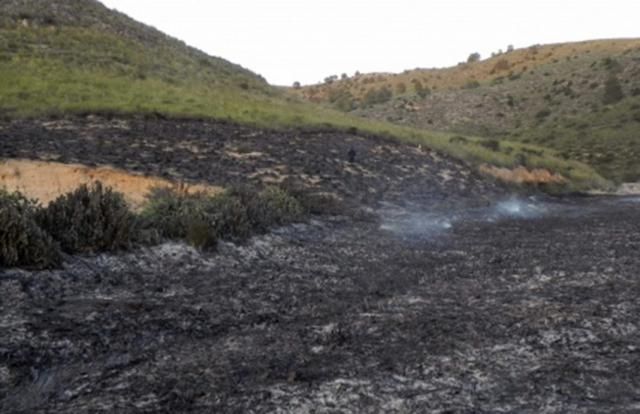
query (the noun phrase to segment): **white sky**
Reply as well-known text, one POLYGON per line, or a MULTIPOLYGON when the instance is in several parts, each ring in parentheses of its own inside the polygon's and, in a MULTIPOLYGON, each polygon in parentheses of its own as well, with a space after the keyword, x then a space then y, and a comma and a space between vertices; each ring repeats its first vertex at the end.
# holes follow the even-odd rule
POLYGON ((230 60, 264 76, 271 84, 290 85, 296 80, 305 84, 318 82, 333 74, 361 72, 397 72, 418 67, 441 67, 454 65, 466 59, 471 52, 477 51, 484 57, 511 44, 517 48, 531 45, 602 38, 640 37, 640 0, 219 0, 101 0, 106 5, 154 27, 210 54, 230 60))

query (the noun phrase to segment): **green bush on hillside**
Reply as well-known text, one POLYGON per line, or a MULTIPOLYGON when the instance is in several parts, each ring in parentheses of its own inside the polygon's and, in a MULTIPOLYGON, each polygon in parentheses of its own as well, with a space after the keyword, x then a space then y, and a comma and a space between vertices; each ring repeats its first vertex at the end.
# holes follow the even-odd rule
POLYGON ((393 95, 392 91, 385 86, 384 86, 379 89, 374 88, 367 91, 363 99, 363 105, 367 106, 384 103, 390 100, 393 95))
POLYGON ((39 227, 35 219, 38 206, 18 193, 10 194, 0 189, 0 267, 19 266, 37 269, 53 268, 61 265, 61 256, 58 246, 48 234, 39 227))
POLYGON ((614 104, 620 101, 624 98, 624 94, 622 88, 618 79, 616 76, 610 76, 607 80, 605 84, 605 89, 602 101, 604 105, 614 104))
POLYGON ((479 53, 475 52, 469 55, 467 59, 467 63, 473 63, 477 62, 481 60, 481 56, 479 53))
POLYGON ((93 253, 105 251, 112 251, 129 248, 136 239, 138 226, 134 215, 129 209, 122 194, 115 192, 110 188, 104 187, 99 181, 90 186, 82 185, 76 190, 58 198, 37 213, 37 220, 41 227, 60 243, 62 250, 68 253, 93 253))

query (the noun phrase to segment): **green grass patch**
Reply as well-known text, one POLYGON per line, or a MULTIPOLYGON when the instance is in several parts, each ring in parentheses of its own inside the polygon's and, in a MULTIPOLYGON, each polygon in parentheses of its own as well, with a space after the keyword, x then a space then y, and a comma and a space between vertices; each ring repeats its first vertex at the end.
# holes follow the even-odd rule
MULTIPOLYGON (((135 114, 162 114, 166 116, 225 120, 267 128, 315 127, 354 130, 393 137, 402 141, 430 147, 475 165, 485 163, 501 166, 511 166, 518 163, 517 152, 507 151, 516 144, 498 143, 499 149, 487 148, 477 145, 478 139, 470 138, 468 142, 450 142, 451 135, 420 130, 359 118, 298 100, 268 85, 255 76, 202 54, 186 53, 172 44, 168 46, 162 43, 148 49, 132 39, 92 29, 65 26, 52 28, 0 28, 0 116, 7 118, 22 118, 94 113, 135 114)), ((546 152, 540 156, 527 158, 531 166, 553 167, 572 181, 572 187, 583 189, 602 182, 601 177, 587 166, 568 162, 546 152)))

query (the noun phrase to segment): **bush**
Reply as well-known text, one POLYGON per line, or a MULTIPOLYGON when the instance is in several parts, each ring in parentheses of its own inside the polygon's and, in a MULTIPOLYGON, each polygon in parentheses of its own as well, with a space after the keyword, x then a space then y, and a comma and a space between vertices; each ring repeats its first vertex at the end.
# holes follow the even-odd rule
POLYGON ((624 94, 621 87, 620 83, 616 76, 610 76, 605 84, 605 89, 603 98, 602 102, 606 105, 613 104, 618 102, 624 98, 624 94))
POLYGON ((508 70, 512 67, 511 66, 510 62, 506 59, 501 59, 496 62, 496 63, 493 68, 493 72, 499 72, 508 70))
POLYGON ((333 213, 339 211, 339 204, 335 198, 318 194, 312 194, 302 191, 291 191, 278 187, 268 187, 260 191, 248 186, 239 186, 214 196, 203 194, 186 195, 169 189, 157 189, 153 191, 149 202, 141 214, 145 229, 155 229, 163 237, 171 239, 184 239, 198 248, 214 248, 219 239, 242 241, 254 233, 263 233, 274 227, 301 220, 305 214, 333 213))
POLYGON ((196 196, 188 196, 188 214, 182 217, 185 227, 185 239, 194 246, 201 249, 215 248, 219 239, 223 239, 240 241, 246 239, 251 233, 252 228, 247 213, 247 209, 240 199, 227 193, 215 196, 200 195, 196 196))
POLYGON ((471 53, 467 59, 467 63, 474 63, 480 61, 481 57, 481 56, 479 53, 475 52, 473 53, 471 53))
POLYGON ((149 200, 141 214, 143 224, 143 228, 158 232, 163 237, 171 239, 178 239, 185 238, 187 233, 187 220, 194 210, 195 197, 186 195, 167 188, 156 188, 151 191, 149 200))
POLYGON ((36 217, 39 224, 45 230, 59 243, 63 251, 70 253, 93 253, 105 251, 111 251, 129 248, 136 238, 138 228, 136 218, 129 209, 122 194, 115 192, 110 188, 103 187, 100 181, 91 186, 83 185, 76 190, 60 197, 50 203, 48 207, 39 211, 36 217))
POLYGON ((367 91, 363 99, 363 104, 368 106, 369 105, 373 105, 387 102, 392 98, 393 94, 390 89, 384 86, 379 89, 374 88, 367 91))
POLYGON ((234 196, 241 200, 246 207, 249 220, 253 231, 260 232, 266 232, 270 227, 286 224, 300 220, 304 216, 305 210, 299 200, 284 189, 277 187, 268 187, 256 194, 256 191, 247 187, 236 187, 229 192, 234 196))
POLYGON ((210 237, 212 242, 217 238, 240 240, 246 239, 251 234, 252 226, 247 207, 240 198, 235 196, 228 192, 219 195, 206 197, 196 204, 197 209, 196 213, 196 217, 200 217, 210 227, 210 237))
MULTIPOLYGON (((248 214, 248 209, 244 199, 234 192, 227 192, 214 196, 203 194, 186 195, 169 189, 153 190, 148 204, 143 211, 142 215, 145 228, 157 229, 161 236, 171 239, 185 239, 191 244, 199 248, 214 248, 219 239, 244 240, 252 233, 253 225, 248 214)), ((255 199, 255 193, 246 195, 246 199, 255 199)))
POLYGON ((36 204, 18 193, 10 194, 0 189, 0 266, 4 267, 11 266, 19 266, 37 269, 53 268, 61 265, 61 257, 58 245, 53 240, 50 236, 39 227, 35 219, 37 208, 36 204))

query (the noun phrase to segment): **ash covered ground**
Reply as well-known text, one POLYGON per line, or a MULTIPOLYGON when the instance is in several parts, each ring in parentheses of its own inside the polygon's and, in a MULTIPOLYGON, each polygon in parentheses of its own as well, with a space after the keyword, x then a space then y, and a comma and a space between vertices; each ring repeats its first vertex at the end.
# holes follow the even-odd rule
POLYGON ((63 270, 37 272, 9 269, 0 270, 0 412, 229 412, 233 413, 524 412, 640 412, 640 271, 640 200, 636 198, 555 198, 510 194, 509 190, 476 175, 464 166, 436 154, 384 140, 333 132, 259 131, 218 123, 95 119, 46 123, 26 121, 1 125, 2 156, 114 165, 225 185, 250 176, 257 180, 280 178, 274 173, 309 177, 308 185, 340 195, 348 206, 342 215, 317 217, 255 237, 242 246, 223 242, 216 252, 200 252, 177 242, 120 254, 68 258, 63 270), (344 154, 354 145, 359 155, 355 164, 348 164, 344 154), (90 151, 92 144, 112 149, 90 151))

